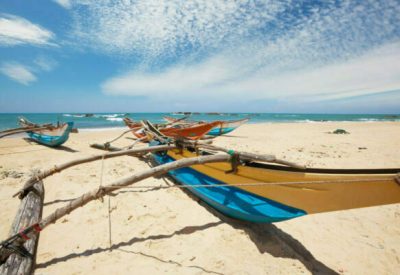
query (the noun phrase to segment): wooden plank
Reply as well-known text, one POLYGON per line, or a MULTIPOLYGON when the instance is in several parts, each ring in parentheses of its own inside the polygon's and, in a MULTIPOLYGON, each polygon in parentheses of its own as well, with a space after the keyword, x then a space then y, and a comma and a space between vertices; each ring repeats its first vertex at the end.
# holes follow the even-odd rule
MULTIPOLYGON (((34 234, 29 234, 30 239, 26 241, 20 238, 12 242, 12 245, 24 247, 33 257, 24 257, 18 254, 14 253, 8 249, 1 249, 0 259, 3 259, 4 263, 0 265, 0 274, 14 275, 15 274, 33 274, 34 269, 36 253, 39 237, 39 232, 34 234)), ((10 230, 10 236, 14 235, 30 225, 37 223, 41 220, 43 207, 44 191, 43 182, 39 181, 33 185, 31 190, 22 200, 10 230)))

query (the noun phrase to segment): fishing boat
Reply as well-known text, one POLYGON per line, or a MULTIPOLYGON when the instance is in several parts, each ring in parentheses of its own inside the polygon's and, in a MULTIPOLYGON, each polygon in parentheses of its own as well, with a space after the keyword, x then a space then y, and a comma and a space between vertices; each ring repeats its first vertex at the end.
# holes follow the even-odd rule
POLYGON ((56 147, 61 145, 67 141, 70 133, 73 129, 73 122, 69 122, 55 125, 50 124, 40 125, 31 122, 24 118, 19 118, 19 124, 23 127, 34 129, 30 131, 26 131, 30 139, 31 139, 41 144, 52 147, 56 147))
MULTIPOLYGON (((396 203, 400 203, 400 168, 394 169, 336 169, 298 168, 275 164, 268 164, 254 161, 248 162, 239 161, 233 171, 231 163, 213 163, 193 166, 170 171, 169 175, 181 184, 187 186, 190 191, 212 207, 224 214, 237 219, 260 223, 278 222, 311 214, 396 203)), ((181 148, 153 154, 155 160, 158 164, 163 164, 186 158, 196 157, 198 153, 204 155, 213 153, 187 148, 181 148)), ((153 140, 151 144, 158 143, 153 140)))
MULTIPOLYGON (((184 138, 194 140, 200 139, 205 135, 212 129, 221 123, 220 121, 217 121, 209 123, 202 123, 194 125, 188 124, 183 124, 164 125, 160 124, 155 126, 164 135, 168 137, 179 138, 184 138)), ((137 138, 142 139, 146 137, 145 132, 141 123, 136 122, 126 117, 124 119, 125 124, 131 129, 133 133, 137 138)))
MULTIPOLYGON (((233 131, 243 124, 247 123, 250 120, 247 118, 238 120, 223 121, 208 132, 207 135, 216 136, 224 135, 233 131)), ((164 116, 164 120, 165 120, 170 123, 173 123, 178 121, 179 119, 174 118, 166 116, 164 116)), ((204 123, 204 121, 193 121, 183 120, 185 121, 181 121, 182 124, 184 122, 189 124, 204 123)))
POLYGON ((215 127, 207 133, 207 135, 218 136, 223 135, 229 133, 233 131, 243 124, 247 123, 250 120, 246 118, 247 119, 236 120, 228 121, 224 121, 219 125, 215 127))

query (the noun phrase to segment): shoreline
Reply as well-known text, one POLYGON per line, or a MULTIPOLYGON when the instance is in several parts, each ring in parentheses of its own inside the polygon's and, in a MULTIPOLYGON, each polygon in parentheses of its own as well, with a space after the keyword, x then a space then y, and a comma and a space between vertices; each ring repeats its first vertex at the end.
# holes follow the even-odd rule
MULTIPOLYGON (((246 123, 248 125, 263 125, 261 124, 271 125, 269 124, 275 125, 284 124, 282 125, 303 124, 312 124, 316 123, 327 124, 345 123, 343 124, 352 123, 358 123, 362 124, 367 123, 365 124, 372 123, 400 123, 400 120, 374 120, 352 121, 348 120, 344 121, 327 121, 309 120, 303 121, 305 120, 293 121, 251 121, 251 120, 246 123)), ((112 131, 113 130, 118 130, 129 129, 124 124, 120 126, 111 126, 107 127, 103 126, 97 127, 88 127, 76 128, 80 131, 85 132, 112 131)), ((0 130, 7 130, 5 129, 0 129, 0 130)), ((7 138, 9 137, 4 137, 7 138)))

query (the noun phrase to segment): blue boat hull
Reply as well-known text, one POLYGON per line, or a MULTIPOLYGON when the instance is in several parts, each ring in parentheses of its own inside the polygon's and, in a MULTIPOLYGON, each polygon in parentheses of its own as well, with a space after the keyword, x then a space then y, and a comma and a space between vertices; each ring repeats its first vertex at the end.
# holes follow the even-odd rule
POLYGON ((225 128, 214 128, 207 133, 207 135, 218 136, 226 134, 231 132, 237 128, 233 127, 227 127, 225 128))
POLYGON ((52 147, 56 147, 61 145, 67 141, 69 137, 69 133, 70 133, 73 127, 73 122, 67 122, 68 125, 66 129, 62 135, 58 136, 46 135, 35 132, 27 132, 28 136, 33 140, 41 144, 52 147))
MULTIPOLYGON (((169 175, 182 184, 187 186, 196 185, 207 185, 216 186, 206 188, 198 187, 188 188, 191 192, 215 209, 224 214, 231 217, 242 220, 259 223, 267 223, 283 221, 308 214, 302 210, 287 206, 282 204, 254 194, 233 186, 218 186, 224 183, 188 167, 168 172, 169 175)), ((159 154, 153 154, 156 161, 160 164, 168 163, 174 161, 171 156, 159 154)))

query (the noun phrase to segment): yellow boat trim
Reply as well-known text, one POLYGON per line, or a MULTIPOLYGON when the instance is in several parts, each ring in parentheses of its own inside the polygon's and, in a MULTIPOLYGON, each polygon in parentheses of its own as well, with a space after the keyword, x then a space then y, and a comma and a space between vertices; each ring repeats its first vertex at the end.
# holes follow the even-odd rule
MULTIPOLYGON (((395 175, 365 175, 327 174, 307 173, 283 171, 245 166, 239 166, 236 174, 224 173, 232 169, 230 163, 212 163, 214 164, 196 165, 191 167, 199 172, 207 175, 227 184, 237 184, 258 183, 256 186, 240 186, 239 188, 258 195, 295 208, 305 210, 308 214, 356 208, 388 204, 400 203, 400 186, 395 180, 395 175), (291 184, 284 184, 258 185, 261 183, 276 183, 279 182, 289 183, 291 184), (344 180, 349 180, 349 182, 339 182, 344 180), (291 183, 292 182, 303 182, 298 184, 291 183)), ((181 154, 178 148, 168 151, 168 155, 176 160, 196 156, 196 154, 184 149, 181 154)))

